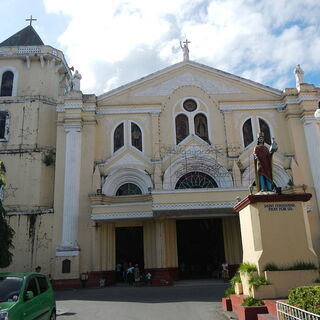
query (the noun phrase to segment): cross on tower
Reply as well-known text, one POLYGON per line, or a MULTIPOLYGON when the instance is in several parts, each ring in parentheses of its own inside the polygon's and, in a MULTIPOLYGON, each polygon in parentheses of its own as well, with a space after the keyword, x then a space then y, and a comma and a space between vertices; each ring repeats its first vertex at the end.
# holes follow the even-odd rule
POLYGON ((37 21, 37 19, 32 18, 32 14, 29 19, 25 19, 26 21, 30 21, 30 26, 32 26, 32 21, 37 21))

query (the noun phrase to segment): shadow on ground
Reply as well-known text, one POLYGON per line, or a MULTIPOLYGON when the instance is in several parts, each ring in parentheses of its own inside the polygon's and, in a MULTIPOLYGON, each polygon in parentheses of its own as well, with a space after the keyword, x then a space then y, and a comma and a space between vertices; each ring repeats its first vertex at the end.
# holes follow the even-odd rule
POLYGON ((189 281, 191 282, 183 283, 177 282, 175 286, 169 287, 149 287, 145 286, 139 287, 115 286, 102 288, 90 288, 71 290, 56 291, 56 297, 57 301, 75 300, 92 301, 107 301, 130 302, 153 303, 184 302, 190 301, 201 302, 220 302, 222 297, 224 297, 224 292, 229 286, 229 284, 220 281, 200 282, 202 283, 189 281))

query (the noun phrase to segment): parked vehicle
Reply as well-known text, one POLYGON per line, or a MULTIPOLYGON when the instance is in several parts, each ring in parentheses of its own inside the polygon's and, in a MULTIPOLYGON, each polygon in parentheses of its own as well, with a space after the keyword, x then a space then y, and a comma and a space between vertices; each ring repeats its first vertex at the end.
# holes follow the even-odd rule
POLYGON ((0 320, 31 320, 35 319, 52 320, 56 320, 56 304, 53 290, 48 277, 40 273, 0 273, 0 320))

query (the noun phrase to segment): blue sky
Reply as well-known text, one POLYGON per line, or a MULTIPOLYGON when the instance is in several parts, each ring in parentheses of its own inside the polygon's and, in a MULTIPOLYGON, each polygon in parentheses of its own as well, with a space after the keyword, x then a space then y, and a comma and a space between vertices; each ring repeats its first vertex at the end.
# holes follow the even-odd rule
POLYGON ((295 86, 293 69, 299 62, 305 73, 305 81, 320 86, 320 0, 314 0, 179 0, 164 0, 160 1, 142 0, 128 0, 124 1, 112 0, 0 0, 0 41, 4 40, 29 24, 24 20, 32 15, 38 20, 32 23, 45 44, 51 45, 63 51, 69 64, 79 70, 83 78, 81 83, 83 92, 99 94, 156 71, 182 60, 182 53, 178 42, 186 37, 190 40, 190 59, 279 89, 295 86))

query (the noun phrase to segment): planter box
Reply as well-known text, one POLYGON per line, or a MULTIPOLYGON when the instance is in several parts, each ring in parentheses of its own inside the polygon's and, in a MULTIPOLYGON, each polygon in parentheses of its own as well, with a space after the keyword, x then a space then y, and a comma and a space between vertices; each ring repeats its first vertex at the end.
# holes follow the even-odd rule
POLYGON ((239 307, 238 305, 238 311, 237 313, 239 320, 257 320, 257 315, 260 314, 264 314, 268 313, 267 307, 265 306, 244 306, 240 305, 239 307))
POLYGON ((243 293, 243 290, 242 283, 235 283, 235 294, 239 295, 243 293))
POLYGON ((270 283, 274 285, 275 289, 275 298, 284 297, 288 297, 288 291, 295 287, 313 285, 315 280, 318 276, 318 270, 289 270, 287 271, 265 271, 265 277, 270 283))
POLYGON ((222 298, 222 309, 225 311, 232 311, 232 306, 231 299, 229 298, 222 298))
POLYGON ((256 272, 252 272, 251 274, 245 273, 240 273, 241 280, 243 289, 243 294, 245 295, 252 296, 252 293, 250 289, 251 286, 249 284, 249 279, 251 276, 255 277, 259 274, 256 272))
POLYGON ((275 286, 271 284, 269 285, 260 285, 259 287, 255 288, 253 287, 251 291, 252 295, 253 298, 261 300, 262 299, 271 299, 275 298, 276 293, 275 292, 275 286))

